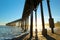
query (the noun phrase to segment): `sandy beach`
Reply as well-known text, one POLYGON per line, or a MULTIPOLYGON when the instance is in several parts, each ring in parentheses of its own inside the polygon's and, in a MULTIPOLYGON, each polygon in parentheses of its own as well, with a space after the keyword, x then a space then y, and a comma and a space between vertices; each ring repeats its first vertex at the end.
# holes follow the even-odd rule
MULTIPOLYGON (((54 30, 55 33, 54 34, 50 32, 52 31, 50 30, 47 31, 47 35, 45 36, 42 35, 42 32, 38 32, 37 37, 35 37, 35 33, 34 31, 33 36, 34 37, 30 38, 29 37, 30 34, 26 35, 22 40, 60 40, 60 28, 56 28, 55 32, 54 30)), ((20 38, 19 37, 19 39, 20 39, 20 38)))

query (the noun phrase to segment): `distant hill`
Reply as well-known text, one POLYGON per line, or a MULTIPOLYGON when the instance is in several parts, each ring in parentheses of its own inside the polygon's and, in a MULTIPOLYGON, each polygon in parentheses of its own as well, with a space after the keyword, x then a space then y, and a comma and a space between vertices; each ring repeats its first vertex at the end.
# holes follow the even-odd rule
POLYGON ((56 27, 60 27, 60 23, 59 21, 56 23, 55 24, 56 27))
MULTIPOLYGON (((55 27, 60 27, 60 21, 59 21, 55 23, 55 27)), ((46 23, 45 26, 49 26, 49 23, 46 23)))

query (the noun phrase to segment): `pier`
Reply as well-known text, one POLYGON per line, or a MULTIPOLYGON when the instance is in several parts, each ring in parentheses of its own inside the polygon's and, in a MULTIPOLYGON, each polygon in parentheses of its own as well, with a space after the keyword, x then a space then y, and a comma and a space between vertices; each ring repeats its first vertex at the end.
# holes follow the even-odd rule
POLYGON ((46 0, 46 3, 47 3, 48 13, 49 14, 49 26, 51 28, 51 32, 50 31, 48 32, 48 30, 47 29, 45 29, 45 25, 44 25, 46 23, 44 22, 43 2, 44 0, 27 0, 25 1, 24 9, 22 14, 22 18, 17 20, 13 21, 6 24, 7 26, 18 26, 18 27, 21 27, 23 29, 24 33, 27 32, 29 26, 29 17, 30 17, 30 32, 26 34, 24 34, 23 36, 17 38, 12 40, 56 40, 56 37, 54 37, 55 34, 54 34, 54 28, 55 26, 54 26, 54 18, 52 18, 51 9, 50 9, 50 3, 49 3, 50 1, 49 0, 46 0), (40 6, 41 14, 40 16, 41 16, 41 20, 42 20, 42 32, 40 32, 39 33, 37 32, 37 8, 38 8, 38 6, 40 6), (33 27, 35 27, 33 26, 33 11, 35 12, 35 26, 36 26, 35 32, 33 32, 33 27), (48 34, 50 34, 48 35, 48 34), (52 35, 51 35, 52 34, 52 35), (50 36, 49 36, 50 35, 50 36), (22 38, 22 39, 21 39, 22 38))

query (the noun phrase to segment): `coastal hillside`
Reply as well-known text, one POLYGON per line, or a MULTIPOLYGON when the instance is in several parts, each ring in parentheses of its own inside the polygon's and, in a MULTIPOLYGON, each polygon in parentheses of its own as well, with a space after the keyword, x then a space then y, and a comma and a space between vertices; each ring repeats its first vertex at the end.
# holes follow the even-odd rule
MULTIPOLYGON (((55 23, 55 27, 60 27, 60 21, 59 21, 55 23)), ((49 23, 46 23, 45 26, 49 26, 49 23)))

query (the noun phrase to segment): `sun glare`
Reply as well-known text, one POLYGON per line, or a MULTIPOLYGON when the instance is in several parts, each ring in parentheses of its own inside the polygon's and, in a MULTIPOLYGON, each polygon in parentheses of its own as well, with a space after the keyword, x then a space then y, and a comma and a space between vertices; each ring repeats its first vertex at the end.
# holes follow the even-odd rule
MULTIPOLYGON (((42 24, 41 26, 42 23, 40 18, 37 18, 37 29, 38 31, 42 31, 42 24)), ((36 28, 35 23, 35 19, 33 22, 33 30, 34 32, 36 28)))

